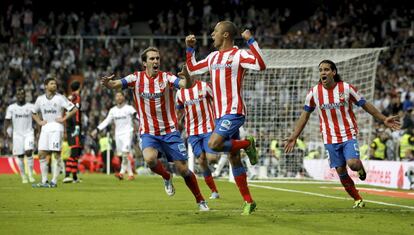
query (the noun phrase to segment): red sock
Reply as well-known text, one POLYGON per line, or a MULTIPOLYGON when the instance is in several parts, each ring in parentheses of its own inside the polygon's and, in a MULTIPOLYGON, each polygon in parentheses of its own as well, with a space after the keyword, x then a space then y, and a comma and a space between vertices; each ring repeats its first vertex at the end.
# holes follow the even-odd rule
POLYGON ((68 177, 69 175, 72 171, 73 159, 74 158, 70 157, 66 160, 65 167, 65 172, 68 177))
POLYGON ((193 172, 189 171, 187 175, 183 177, 187 186, 191 191, 195 197, 197 203, 201 202, 199 201, 204 201, 204 199, 200 191, 197 180, 193 172))
POLYGON ((170 178, 170 173, 167 171, 166 170, 162 164, 158 159, 157 162, 155 166, 156 167, 150 168, 152 172, 153 172, 157 174, 162 176, 165 180, 169 180, 170 178))
POLYGON ((241 149, 247 148, 250 144, 250 141, 246 140, 235 140, 233 139, 231 140, 232 146, 230 151, 233 152, 235 152, 241 149))
POLYGON ((361 200, 362 198, 359 194, 357 189, 355 188, 354 181, 348 176, 350 175, 345 175, 347 176, 340 177, 340 180, 343 186, 349 195, 355 200, 361 200))
POLYGON ((249 191, 249 189, 247 183, 247 177, 246 173, 244 173, 242 174, 234 177, 236 183, 242 196, 243 196, 244 201, 245 201, 248 203, 252 203, 253 201, 253 200, 249 191))
POLYGON ((204 176, 204 179, 206 183, 212 192, 218 192, 213 178, 210 174, 209 176, 204 176))

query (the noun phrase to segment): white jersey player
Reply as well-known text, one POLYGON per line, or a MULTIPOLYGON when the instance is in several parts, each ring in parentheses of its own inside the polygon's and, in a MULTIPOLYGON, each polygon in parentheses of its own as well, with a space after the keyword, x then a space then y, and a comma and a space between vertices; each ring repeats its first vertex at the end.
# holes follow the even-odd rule
POLYGON ((32 151, 34 148, 34 130, 32 124, 32 112, 34 105, 30 103, 26 103, 25 96, 25 90, 22 88, 18 89, 16 94, 17 102, 8 106, 6 113, 4 129, 4 135, 6 138, 9 136, 7 132, 11 122, 13 131, 12 134, 12 139, 13 147, 12 152, 13 156, 17 156, 17 161, 22 179, 22 183, 34 182, 35 181, 32 174, 33 172, 33 162, 32 151), (27 159, 28 177, 25 172, 24 159, 24 155, 27 159))
POLYGON ((47 78, 44 83, 46 93, 43 95, 37 98, 33 112, 33 118, 37 124, 41 126, 41 130, 38 143, 38 147, 40 160, 40 167, 42 178, 41 182, 32 186, 37 187, 57 187, 57 179, 60 173, 61 167, 60 153, 61 149, 64 127, 63 123, 69 118, 75 114, 78 109, 64 96, 56 92, 57 88, 57 84, 55 78, 47 78), (47 157, 53 153, 55 153, 55 165, 52 169, 53 173, 53 177, 50 185, 48 182, 48 170, 47 157), (68 111, 64 117, 64 110, 68 111), (40 113, 42 118, 38 117, 40 113))
POLYGON ((122 160, 121 169, 120 173, 116 175, 119 179, 123 179, 123 175, 127 170, 128 174, 128 180, 133 180, 134 178, 133 172, 131 166, 131 159, 127 158, 131 153, 133 136, 134 126, 133 120, 136 118, 136 110, 130 105, 126 104, 124 94, 121 92, 117 92, 115 98, 117 105, 111 108, 107 116, 98 126, 96 131, 94 131, 93 136, 95 136, 97 131, 100 131, 104 129, 113 122, 115 125, 115 139, 117 154, 122 156, 122 160))

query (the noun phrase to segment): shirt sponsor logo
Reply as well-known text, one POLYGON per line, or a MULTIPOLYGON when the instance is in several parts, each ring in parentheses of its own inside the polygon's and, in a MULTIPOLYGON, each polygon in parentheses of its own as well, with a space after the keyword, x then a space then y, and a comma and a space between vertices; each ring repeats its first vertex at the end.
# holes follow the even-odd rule
POLYGON ((113 118, 116 120, 128 119, 127 118, 126 116, 125 116, 118 116, 113 118))
POLYGON ((30 117, 29 114, 15 114, 15 118, 29 118, 30 117))
POLYGON ((140 93, 140 95, 142 98, 149 99, 156 99, 161 97, 165 94, 161 92, 159 93, 150 93, 142 92, 144 93, 140 93))
POLYGON ((57 110, 51 109, 44 109, 44 114, 57 114, 57 110))
POLYGON ((321 111, 322 110, 331 109, 338 109, 343 106, 347 106, 347 102, 340 102, 338 103, 334 103, 324 104, 320 106, 321 111))
POLYGON ((212 70, 220 70, 228 68, 232 68, 232 64, 213 64, 211 67, 212 70))
POLYGON ((190 106, 195 104, 199 104, 203 99, 203 97, 199 98, 198 98, 190 100, 185 101, 184 104, 190 106))

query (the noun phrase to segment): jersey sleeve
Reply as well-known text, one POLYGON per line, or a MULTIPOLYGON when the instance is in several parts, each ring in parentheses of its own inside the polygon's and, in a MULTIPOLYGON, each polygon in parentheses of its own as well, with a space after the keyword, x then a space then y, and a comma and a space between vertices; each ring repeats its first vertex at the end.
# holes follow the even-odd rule
POLYGON ((129 104, 128 108, 129 106, 129 113, 134 117, 132 118, 136 118, 133 116, 136 116, 136 112, 137 113, 135 109, 131 106, 129 104))
POLYGON ((240 57, 240 63, 241 67, 248 69, 259 70, 264 70, 266 67, 266 65, 263 58, 263 54, 261 50, 256 41, 252 38, 247 42, 247 43, 250 49, 250 51, 245 50, 241 50, 240 57))
POLYGON ((211 83, 207 83, 206 90, 207 90, 207 94, 209 98, 213 99, 214 95, 213 97, 213 91, 211 83))
POLYGON ((349 85, 350 98, 349 98, 351 102, 356 104, 358 106, 363 106, 366 102, 365 98, 360 94, 356 88, 351 85, 349 85))
POLYGON ((6 114, 5 119, 6 119, 10 120, 12 117, 12 109, 11 111, 12 107, 11 109, 12 106, 8 106, 6 112, 6 114))
POLYGON ((180 89, 177 93, 176 91, 176 107, 179 111, 180 110, 184 109, 184 104, 182 100, 181 99, 181 91, 180 89))
POLYGON ((186 63, 188 71, 190 75, 196 75, 205 73, 209 71, 209 66, 208 61, 212 54, 211 52, 207 57, 200 61, 196 61, 195 56, 195 52, 194 48, 187 48, 186 55, 186 63))
POLYGON ((171 73, 165 73, 166 78, 169 84, 177 89, 180 89, 179 82, 180 80, 181 79, 171 73))
POLYGON ((113 109, 111 109, 108 114, 106 118, 98 125, 97 129, 101 131, 102 130, 104 129, 112 122, 113 118, 113 109))
POLYGON ((311 89, 308 93, 305 99, 305 103, 304 108, 305 111, 310 113, 314 111, 316 107, 316 104, 314 100, 313 94, 313 90, 311 89))
POLYGON ((32 110, 32 114, 33 113, 35 114, 40 112, 40 107, 41 103, 40 98, 39 96, 36 100, 32 110))
POLYGON ((60 96, 61 98, 61 103, 62 107, 68 111, 71 111, 74 107, 75 109, 75 105, 66 98, 66 97, 62 95, 60 96))
POLYGON ((122 89, 126 89, 129 88, 134 87, 137 81, 139 76, 139 72, 135 72, 135 73, 129 75, 121 79, 122 85, 122 89))

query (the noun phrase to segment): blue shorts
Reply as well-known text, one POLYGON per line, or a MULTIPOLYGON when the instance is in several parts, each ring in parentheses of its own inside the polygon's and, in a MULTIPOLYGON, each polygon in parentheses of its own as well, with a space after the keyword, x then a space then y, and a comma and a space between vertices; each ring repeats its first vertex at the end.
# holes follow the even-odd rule
POLYGON ((220 118, 215 120, 215 127, 214 132, 222 136, 226 139, 240 139, 240 137, 239 128, 243 125, 245 121, 245 117, 244 115, 234 114, 227 114, 220 118))
POLYGON ((178 131, 177 131, 164 135, 157 136, 149 134, 142 134, 141 136, 142 146, 142 150, 148 147, 152 147, 165 154, 169 162, 178 160, 185 161, 187 160, 187 150, 185 145, 178 131))
POLYGON ((360 155, 359 152, 359 148, 357 140, 353 139, 341 143, 333 144, 325 144, 326 154, 327 154, 329 163, 331 168, 335 168, 339 167, 346 166, 346 161, 350 159, 359 159, 360 155))
POLYGON ((212 132, 211 132, 203 134, 189 136, 188 141, 189 145, 190 143, 193 150, 194 156, 198 158, 203 152, 208 153, 216 154, 216 152, 212 150, 208 147, 208 142, 212 132))

